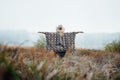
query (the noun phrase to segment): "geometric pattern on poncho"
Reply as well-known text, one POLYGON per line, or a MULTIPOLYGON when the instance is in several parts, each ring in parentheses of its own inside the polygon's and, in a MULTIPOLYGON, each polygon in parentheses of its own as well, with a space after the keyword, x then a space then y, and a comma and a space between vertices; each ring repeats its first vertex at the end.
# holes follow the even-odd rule
POLYGON ((75 37, 76 33, 75 32, 65 33, 61 36, 56 33, 52 32, 41 32, 45 34, 46 38, 46 46, 47 50, 54 50, 55 52, 60 51, 68 50, 68 48, 72 46, 71 52, 74 52, 75 50, 75 37))

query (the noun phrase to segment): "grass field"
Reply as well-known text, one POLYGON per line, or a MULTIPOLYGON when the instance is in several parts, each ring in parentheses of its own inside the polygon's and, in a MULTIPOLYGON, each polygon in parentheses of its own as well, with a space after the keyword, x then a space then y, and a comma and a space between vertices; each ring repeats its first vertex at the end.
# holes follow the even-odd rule
POLYGON ((63 59, 62 57, 62 59, 57 56, 54 56, 54 54, 51 50, 51 52, 45 52, 47 51, 43 48, 37 49, 38 48, 28 47, 14 47, 4 46, 0 46, 0 80, 120 80, 120 53, 118 52, 112 52, 97 50, 96 50, 76 49, 76 53, 72 54, 68 51, 65 56, 63 59))

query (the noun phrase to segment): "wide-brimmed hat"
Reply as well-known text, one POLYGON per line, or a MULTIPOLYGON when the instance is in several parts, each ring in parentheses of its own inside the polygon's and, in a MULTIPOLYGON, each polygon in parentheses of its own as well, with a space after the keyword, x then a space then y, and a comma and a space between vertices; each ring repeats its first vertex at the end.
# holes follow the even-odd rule
POLYGON ((58 25, 56 28, 56 32, 64 33, 63 32, 65 31, 65 27, 64 29, 63 25, 58 25))

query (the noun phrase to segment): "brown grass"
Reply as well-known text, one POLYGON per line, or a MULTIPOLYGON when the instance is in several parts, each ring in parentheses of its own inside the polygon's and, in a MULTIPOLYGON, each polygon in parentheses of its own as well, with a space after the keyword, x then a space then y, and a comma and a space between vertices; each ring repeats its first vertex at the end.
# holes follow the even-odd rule
POLYGON ((44 48, 40 49, 38 49, 31 47, 15 47, 1 46, 0 49, 1 49, 0 56, 0 80, 4 80, 4 76, 11 78, 9 79, 12 80, 53 80, 94 80, 120 80, 120 54, 118 53, 114 53, 97 50, 93 50, 77 49, 75 54, 74 52, 73 56, 70 52, 67 52, 66 56, 63 58, 62 59, 56 56, 55 56, 53 51, 47 52, 44 48), (14 76, 12 72, 14 72, 15 75, 14 76), (6 75, 4 74, 8 74, 9 71, 9 75, 6 75), (9 69, 10 66, 10 71, 9 69), (10 75, 12 76, 9 76, 10 75))

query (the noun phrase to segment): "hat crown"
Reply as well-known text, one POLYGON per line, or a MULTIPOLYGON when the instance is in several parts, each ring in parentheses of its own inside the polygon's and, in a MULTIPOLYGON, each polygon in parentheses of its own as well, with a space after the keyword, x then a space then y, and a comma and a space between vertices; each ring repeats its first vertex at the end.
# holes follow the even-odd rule
POLYGON ((64 33, 65 29, 63 26, 64 25, 58 25, 57 29, 56 27, 56 32, 64 33))

